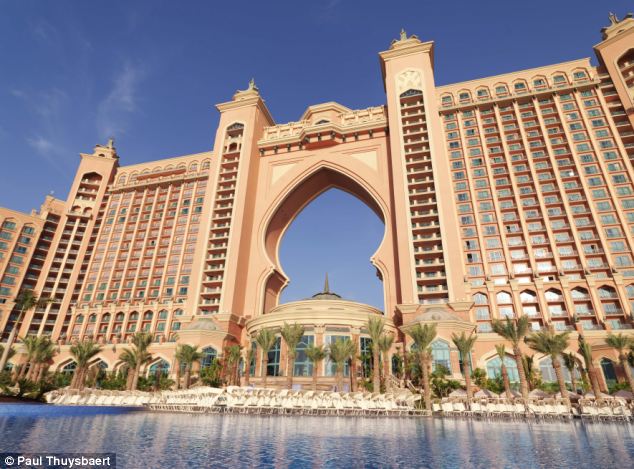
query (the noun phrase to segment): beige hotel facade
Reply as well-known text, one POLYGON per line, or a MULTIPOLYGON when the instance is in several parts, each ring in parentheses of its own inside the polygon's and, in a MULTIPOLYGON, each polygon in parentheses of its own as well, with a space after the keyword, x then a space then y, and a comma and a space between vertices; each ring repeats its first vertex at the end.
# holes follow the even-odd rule
MULTIPOLYGON (((334 101, 310 106, 296 122, 276 124, 254 82, 217 107, 221 117, 212 149, 199 153, 125 166, 112 141, 82 155, 66 201, 48 197, 39 211, 27 214, 0 208, 0 330, 4 341, 15 326, 21 336, 46 333, 60 346, 50 370, 71 371, 70 343, 90 337, 105 345, 93 364, 114 371, 120 366, 117 356, 135 331, 149 331, 155 336, 148 373, 158 365, 173 372, 177 344, 196 344, 205 354, 202 367, 232 343, 249 347, 260 328, 278 328, 285 322, 299 322, 307 327, 303 344, 327 344, 339 336, 351 337, 362 351, 368 347, 366 324, 369 317, 382 315, 397 338, 392 354, 401 354, 412 345, 399 327, 424 322, 438 323, 438 337, 433 347, 434 362, 444 364, 460 379, 459 356, 450 339, 452 332, 478 331, 472 364, 493 374, 500 366, 494 346, 503 340, 491 331, 492 319, 528 315, 534 330, 549 328, 572 331, 570 351, 576 352, 579 333, 593 344, 596 364, 603 370, 603 385, 620 374, 614 352, 602 344, 609 331, 633 334, 634 289, 634 17, 619 19, 612 15, 595 50, 598 67, 587 58, 443 86, 434 85, 434 44, 404 33, 379 55, 386 103, 354 111, 334 101), (305 301, 279 304, 280 293, 289 280, 279 262, 279 245, 287 227, 306 205, 330 187, 345 190, 366 203, 386 225, 383 240, 371 259, 384 288, 384 311, 342 298, 328 288, 305 301), (50 305, 29 311, 18 325, 12 300, 23 287, 54 300, 50 305)), ((286 354, 282 340, 270 354, 269 383, 281 382, 286 354)), ((312 365, 299 353, 295 383, 308 383, 312 365)), ((545 380, 553 376, 549 359, 538 357, 545 380)), ((330 383, 332 370, 327 362, 319 372, 330 383)), ((513 378, 514 359, 509 345, 507 361, 513 378)), ((254 382, 263 375, 258 354, 254 382)), ((26 357, 18 352, 12 364, 19 364, 26 357)))

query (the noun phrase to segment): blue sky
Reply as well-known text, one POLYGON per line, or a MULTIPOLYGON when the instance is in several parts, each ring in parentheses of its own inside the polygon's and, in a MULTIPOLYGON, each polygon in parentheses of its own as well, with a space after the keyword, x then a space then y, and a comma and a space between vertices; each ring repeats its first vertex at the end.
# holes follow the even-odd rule
MULTIPOLYGON (((607 24, 607 13, 612 10, 620 17, 633 8, 631 0, 533 1, 527 4, 505 1, 360 1, 336 0, 248 2, 178 1, 0 1, 0 205, 26 211, 38 206, 49 191, 64 199, 81 153, 114 134, 123 165, 210 149, 218 117, 213 105, 227 100, 253 76, 277 123, 298 119, 308 105, 333 100, 355 109, 385 102, 377 54, 386 49, 402 27, 425 40, 435 40, 435 74, 438 85, 594 55, 591 47, 600 41, 600 29, 607 24)), ((372 212, 344 193, 327 193, 306 209, 290 229, 282 247, 282 263, 293 281, 284 294, 285 300, 307 296, 322 285, 324 263, 332 262, 332 282, 342 294, 381 306, 383 293, 367 260, 379 244, 383 228, 372 212), (315 229, 326 214, 339 220, 330 233, 315 229), (310 258, 300 247, 322 244, 310 258), (363 246, 354 242, 357 233, 363 233, 363 246), (364 259, 355 255, 364 246, 364 259), (333 257, 324 260, 324 251, 333 257)))

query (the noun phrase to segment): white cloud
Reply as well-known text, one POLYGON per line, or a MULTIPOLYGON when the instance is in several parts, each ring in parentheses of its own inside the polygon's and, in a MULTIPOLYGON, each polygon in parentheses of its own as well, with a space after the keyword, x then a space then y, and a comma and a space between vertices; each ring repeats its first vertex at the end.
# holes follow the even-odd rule
POLYGON ((99 103, 97 113, 97 129, 100 137, 105 138, 126 132, 127 128, 129 115, 138 111, 137 89, 144 75, 142 69, 127 62, 120 73, 115 77, 112 89, 103 100, 99 103))
POLYGON ((66 179, 68 176, 68 168, 64 168, 63 163, 67 162, 68 154, 60 145, 41 135, 37 135, 32 137, 28 137, 26 140, 28 145, 31 147, 56 170, 61 175, 66 179))
POLYGON ((49 140, 41 136, 27 138, 27 143, 39 153, 44 156, 49 155, 54 148, 54 144, 49 140))

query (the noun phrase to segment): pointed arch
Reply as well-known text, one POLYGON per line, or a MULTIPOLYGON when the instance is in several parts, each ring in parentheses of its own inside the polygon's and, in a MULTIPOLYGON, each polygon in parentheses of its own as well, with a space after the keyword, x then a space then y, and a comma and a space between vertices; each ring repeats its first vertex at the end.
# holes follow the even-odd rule
MULTIPOLYGON (((389 210, 386 204, 370 185, 357 174, 351 174, 345 169, 330 163, 322 162, 295 176, 286 186, 278 198, 271 206, 263 224, 263 231, 260 238, 264 243, 264 251, 270 264, 270 269, 261 280, 261 287, 258 291, 263 291, 260 311, 265 312, 269 311, 278 303, 281 292, 288 282, 288 278, 282 269, 279 257, 279 247, 284 234, 293 221, 302 210, 320 195, 330 189, 337 188, 354 196, 367 205, 384 223, 389 217, 389 210)), ((384 282, 385 287, 389 269, 375 258, 376 252, 371 259, 372 264, 377 268, 384 282)), ((385 232, 377 252, 380 250, 385 240, 385 232)))

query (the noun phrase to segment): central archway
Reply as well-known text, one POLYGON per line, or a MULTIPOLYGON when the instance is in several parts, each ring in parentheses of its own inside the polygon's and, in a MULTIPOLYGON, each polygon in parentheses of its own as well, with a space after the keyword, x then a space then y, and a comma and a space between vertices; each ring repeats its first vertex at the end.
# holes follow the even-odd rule
POLYGON ((358 181, 345 174, 330 167, 321 167, 296 184, 276 207, 266 226, 264 237, 264 245, 267 257, 273 266, 263 285, 263 304, 262 313, 266 313, 278 305, 281 292, 288 283, 289 279, 282 269, 279 254, 279 249, 281 241, 285 232, 296 217, 304 208, 320 195, 330 189, 335 188, 348 193, 357 198, 374 211, 385 226, 384 234, 379 247, 370 260, 377 270, 379 278, 383 280, 384 296, 384 304, 387 293, 389 272, 383 262, 378 258, 377 253, 384 247, 387 229, 386 219, 389 220, 379 202, 377 196, 371 193, 372 188, 366 188, 358 181))
POLYGON ((284 272, 289 278, 289 282, 280 295, 280 302, 285 303, 302 300, 324 290, 325 275, 328 275, 329 287, 345 299, 370 305, 380 310, 384 310, 383 286, 376 269, 369 261, 384 237, 385 225, 366 204, 347 192, 332 188, 320 194, 298 214, 285 231, 280 243, 279 252, 281 266, 284 272))

